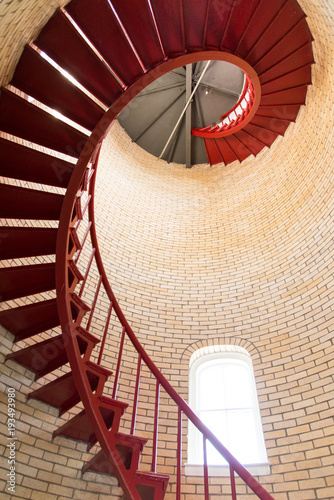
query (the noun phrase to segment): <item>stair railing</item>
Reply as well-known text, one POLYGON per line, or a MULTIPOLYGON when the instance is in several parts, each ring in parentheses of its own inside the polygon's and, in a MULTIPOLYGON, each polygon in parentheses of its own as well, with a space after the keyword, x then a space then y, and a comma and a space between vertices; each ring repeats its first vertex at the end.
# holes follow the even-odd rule
POLYGON ((249 116, 252 110, 254 104, 255 94, 254 85, 248 75, 245 75, 245 85, 242 94, 233 108, 221 116, 219 123, 204 127, 192 129, 192 134, 199 137, 206 138, 214 138, 223 137, 236 132, 240 128, 245 126, 245 121, 249 116))
MULTIPOLYGON (((74 171, 64 203, 57 246, 57 290, 59 299, 59 313, 68 356, 81 398, 103 450, 107 458, 112 455, 108 447, 108 435, 100 428, 99 419, 94 413, 95 411, 90 388, 80 374, 82 367, 80 353, 75 347, 75 336, 83 318, 83 314, 76 316, 72 309, 73 296, 77 296, 81 299, 87 282, 93 261, 95 261, 99 277, 91 306, 84 305, 85 311, 90 310, 85 328, 88 332, 92 324, 99 295, 103 286, 109 301, 109 306, 97 363, 101 364, 106 343, 111 315, 120 323, 122 331, 119 347, 112 397, 116 400, 121 371, 125 339, 129 339, 137 355, 137 369, 131 423, 131 434, 135 433, 140 388, 141 366, 145 364, 155 381, 155 395, 151 471, 156 472, 157 462, 159 419, 159 399, 160 389, 163 388, 177 408, 176 493, 176 500, 181 500, 182 444, 182 418, 185 417, 196 427, 203 437, 204 499, 209 500, 209 479, 207 453, 207 442, 211 443, 229 464, 231 496, 232 500, 237 500, 235 480, 236 473, 261 500, 273 500, 273 498, 233 456, 203 423, 180 396, 160 371, 142 346, 125 317, 120 307, 108 280, 103 264, 97 240, 94 212, 94 196, 97 165, 103 138, 102 137, 88 158, 84 154, 79 162, 80 171, 74 171), (89 231, 92 248, 78 295, 70 285, 68 280, 70 265, 73 260, 77 264, 89 231), (88 207, 88 224, 82 241, 78 243, 77 231, 88 207), (88 196, 85 205, 81 210, 82 193, 88 189, 88 196), (72 244, 68 243, 72 237, 72 244)), ((140 498, 135 490, 132 499, 140 498)), ((125 479, 118 477, 123 488, 125 479)))

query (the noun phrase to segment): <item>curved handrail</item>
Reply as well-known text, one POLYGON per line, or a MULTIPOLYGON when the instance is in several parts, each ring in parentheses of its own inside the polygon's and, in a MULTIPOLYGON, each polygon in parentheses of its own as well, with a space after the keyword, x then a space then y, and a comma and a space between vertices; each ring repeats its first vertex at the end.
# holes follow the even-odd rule
POLYGON ((222 115, 219 123, 204 127, 192 129, 192 134, 199 137, 206 138, 218 138, 233 134, 239 129, 245 126, 245 123, 253 108, 254 104, 255 90, 251 78, 247 75, 245 75, 245 83, 243 91, 236 104, 229 111, 222 115), (237 113, 238 108, 240 108, 241 113, 237 113))
POLYGON ((95 171, 90 184, 90 194, 92 197, 92 201, 89 206, 89 218, 92 223, 90 230, 92 245, 95 250, 95 258, 99 273, 102 277, 102 282, 109 299, 118 318, 132 344, 150 371, 171 398, 181 410, 181 411, 226 460, 232 468, 245 483, 257 494, 260 499, 267 500, 274 499, 236 459, 224 446, 212 432, 199 418, 172 386, 151 359, 139 341, 125 317, 113 292, 105 271, 97 239, 94 206, 94 198, 96 175, 95 171))

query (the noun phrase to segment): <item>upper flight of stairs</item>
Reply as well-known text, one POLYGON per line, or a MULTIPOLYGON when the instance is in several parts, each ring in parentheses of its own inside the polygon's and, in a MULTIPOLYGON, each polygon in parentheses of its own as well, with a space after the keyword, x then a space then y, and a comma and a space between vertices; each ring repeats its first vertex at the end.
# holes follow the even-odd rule
MULTIPOLYGON (((86 442, 89 449, 99 441, 102 450, 83 469, 114 474, 124 491, 126 500, 163 500, 169 477, 157 473, 152 461, 152 472, 139 472, 139 460, 146 441, 134 434, 135 415, 130 435, 119 431, 119 426, 128 404, 116 399, 117 381, 111 398, 102 392, 112 373, 101 366, 101 359, 92 358, 92 353, 98 344, 105 345, 89 331, 96 304, 86 304, 81 297, 89 272, 80 273, 77 263, 84 242, 78 238, 78 228, 86 213, 91 214, 86 236, 91 232, 93 247, 91 260, 95 259, 101 275, 96 296, 102 283, 110 299, 110 314, 115 311, 125 334, 130 338, 142 361, 149 367, 159 384, 171 393, 178 405, 182 404, 144 352, 122 314, 104 274, 96 240, 93 209, 94 179, 101 142, 112 120, 143 87, 165 72, 195 60, 203 50, 207 59, 218 53, 236 55, 256 70, 261 86, 261 98, 255 115, 242 129, 222 137, 213 135, 204 138, 209 163, 242 161, 251 154, 256 155, 266 146, 270 146, 278 135, 283 135, 305 101, 307 86, 311 83, 312 39, 303 12, 295 0, 251 0, 214 2, 209 0, 199 2, 172 0, 131 0, 131 10, 123 0, 72 0, 65 8, 57 10, 33 43, 25 47, 11 83, 0 91, 0 174, 6 179, 0 186, 0 216, 9 222, 0 228, 0 258, 7 263, 0 269, 0 299, 9 304, 0 313, 0 323, 15 336, 15 342, 35 340, 27 347, 17 350, 8 356, 35 373, 37 380, 69 363, 71 370, 34 391, 28 396, 57 407, 61 416, 82 401, 84 409, 55 432, 53 436, 60 435, 86 442), (60 326, 63 334, 42 338, 42 334, 60 326), (68 72, 75 80, 68 79, 64 71, 68 72), (84 316, 89 319, 83 327, 84 316)), ((263 500, 272 498, 233 462, 234 469, 263 500)), ((182 492, 177 488, 176 499, 182 492)))

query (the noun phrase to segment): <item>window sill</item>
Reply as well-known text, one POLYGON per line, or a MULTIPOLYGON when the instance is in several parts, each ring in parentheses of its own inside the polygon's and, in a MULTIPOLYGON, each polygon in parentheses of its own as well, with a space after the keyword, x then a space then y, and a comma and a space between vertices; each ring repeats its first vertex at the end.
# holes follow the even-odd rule
MULTIPOLYGON (((256 476, 270 475, 270 463, 262 463, 258 464, 244 465, 244 466, 249 473, 256 476)), ((229 465, 212 465, 208 467, 208 472, 209 476, 214 477, 228 477, 230 474, 229 465)), ((185 476, 203 476, 204 474, 202 465, 192 464, 185 464, 185 476)))

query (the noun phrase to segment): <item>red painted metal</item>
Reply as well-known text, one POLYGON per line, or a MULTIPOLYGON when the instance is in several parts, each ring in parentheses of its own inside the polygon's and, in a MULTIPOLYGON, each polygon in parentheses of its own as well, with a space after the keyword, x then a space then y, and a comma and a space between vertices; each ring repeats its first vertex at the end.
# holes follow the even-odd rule
POLYGON ((65 188, 68 184, 74 165, 70 163, 48 155, 41 152, 4 139, 0 137, 0 155, 1 159, 0 168, 0 174, 5 177, 41 183, 43 184, 57 186, 65 188))
MULTIPOLYGON (((75 258, 75 262, 77 263, 79 259, 84 246, 91 228, 92 222, 90 221, 82 239, 82 240, 80 243, 80 248, 75 258)), ((82 216, 83 218, 83 213, 82 216)), ((81 219, 82 221, 82 218, 81 219)))
POLYGON ((176 500, 181 500, 181 482, 182 460, 182 411, 180 406, 178 406, 178 417, 177 440, 177 462, 176 485, 176 500))
POLYGON ((49 264, 41 264, 22 266, 18 266, 0 269, 0 296, 2 301, 5 301, 17 298, 31 295, 55 289, 55 266, 54 262, 49 264))
POLYGON ((120 344, 119 353, 118 351, 117 366, 115 376, 113 392, 113 396, 112 394, 113 399, 116 399, 117 394, 119 377, 120 373, 120 369, 122 358, 124 344, 125 338, 125 327, 123 326, 122 330, 122 334, 120 344))
POLYGON ((229 467, 230 473, 230 478, 231 488, 232 500, 236 500, 237 498, 236 492, 235 477, 233 468, 231 466, 229 467))
POLYGON ((49 148, 66 154, 78 158, 87 139, 86 135, 34 105, 6 89, 2 89, 0 103, 0 129, 8 133, 49 148))
MULTIPOLYGON (((89 317, 86 328, 89 330, 93 317, 97 301, 100 289, 102 282, 102 274, 99 279, 97 287, 95 293, 94 298, 89 317)), ((94 254, 95 256, 95 251, 94 254)))
POLYGON ((206 437, 203 433, 203 462, 204 480, 204 496, 205 500, 209 500, 209 487, 208 470, 207 451, 206 437))
POLYGON ((157 458, 158 433, 159 410, 160 384, 158 378, 156 381, 155 403, 154 425, 153 440, 153 445, 151 472, 156 472, 157 458))
POLYGON ((80 34, 62 11, 58 10, 41 32, 35 43, 40 49, 46 53, 58 64, 72 75, 88 90, 105 104, 108 106, 116 100, 120 95, 122 91, 122 87, 103 62, 88 45, 80 34))
POLYGON ((87 281, 90 270, 93 260, 95 253, 95 249, 93 249, 89 260, 85 274, 79 293, 79 297, 82 297, 83 292, 87 281))
POLYGON ((4 227, 0 227, 0 259, 12 259, 16 258, 55 254, 56 244, 57 230, 52 228, 11 227, 6 226, 4 227))
POLYGON ((136 423, 137 410, 139 393, 140 381, 141 365, 142 357, 140 352, 138 355, 137 367, 136 376, 136 380, 134 396, 133 408, 131 425, 131 429, 130 434, 134 435, 136 423))
POLYGON ((0 184, 0 218, 25 219, 29 219, 58 220, 60 215, 61 208, 64 197, 62 195, 29 189, 4 184, 0 184))
POLYGON ((87 129, 92 130, 97 122, 104 115, 104 110, 84 93, 71 83, 69 79, 64 76, 48 62, 36 51, 31 46, 26 46, 15 71, 11 84, 51 108, 56 110, 87 129))
POLYGON ((56 299, 51 299, 49 300, 35 303, 6 310, 0 311, 0 324, 15 336, 15 342, 31 337, 37 334, 59 326, 60 323, 58 315, 56 299))
MULTIPOLYGON (((97 49, 115 73, 127 86, 140 77, 143 72, 142 66, 135 53, 122 26, 119 22, 113 11, 112 4, 104 0, 95 0, 93 4, 90 0, 73 0, 66 6, 66 10, 97 49), (117 39, 117 44, 114 43, 117 39)), ((128 9, 128 17, 137 16, 135 9, 128 9)))
POLYGON ((105 325, 104 332, 100 349, 98 359, 98 365, 102 364, 101 363, 103 353, 107 336, 110 320, 113 307, 113 303, 111 301, 109 308, 105 325))

